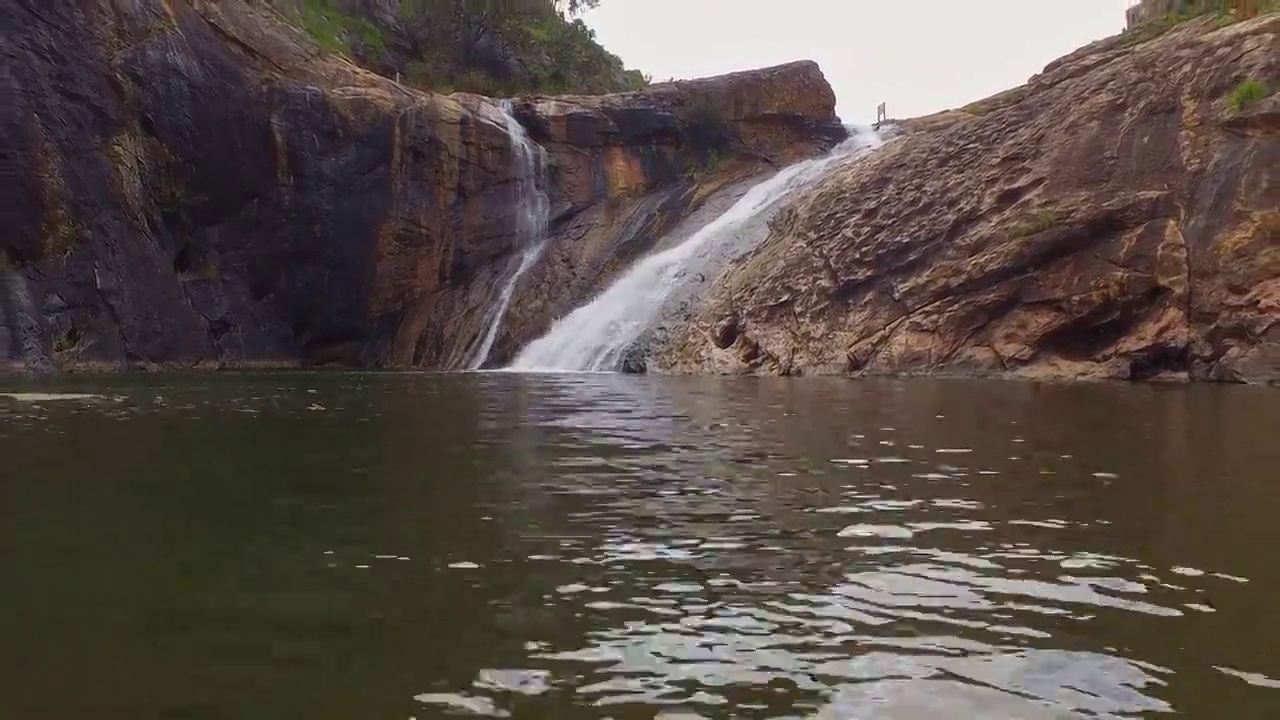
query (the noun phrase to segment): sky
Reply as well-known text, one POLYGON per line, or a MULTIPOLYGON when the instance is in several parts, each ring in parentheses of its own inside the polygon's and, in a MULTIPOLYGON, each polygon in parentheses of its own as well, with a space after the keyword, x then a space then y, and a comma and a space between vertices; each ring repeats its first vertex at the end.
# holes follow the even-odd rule
POLYGON ((1024 83, 1051 61, 1090 42, 1122 31, 1126 0, 603 0, 583 17, 605 47, 621 57, 627 66, 652 74, 655 81, 708 76, 808 58, 817 61, 837 94, 837 112, 845 123, 873 123, 878 104, 885 101, 890 118, 908 118, 961 106, 1024 83))

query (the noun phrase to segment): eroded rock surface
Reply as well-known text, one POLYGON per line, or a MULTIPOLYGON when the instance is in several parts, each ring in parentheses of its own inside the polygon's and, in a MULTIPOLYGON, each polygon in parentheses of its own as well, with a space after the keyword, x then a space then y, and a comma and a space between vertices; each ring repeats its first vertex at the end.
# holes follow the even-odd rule
POLYGON ((1280 99, 1273 94, 1243 109, 1230 108, 1229 95, 1250 77, 1276 88, 1280 76, 1280 17, 1274 14, 1221 29, 1199 22, 1134 47, 1123 36, 1094 44, 1054 63, 1025 86, 969 108, 906 125, 906 132, 877 153, 838 170, 780 214, 768 240, 720 279, 695 319, 649 363, 673 372, 906 374, 933 373, 995 376, 1193 379, 1267 382, 1280 380, 1280 189, 1274 176, 1280 164, 1280 99))
MULTIPOLYGON (((4 30, 0 153, 16 179, 0 188, 4 235, 6 288, 22 288, 21 308, 6 289, 3 361, 30 365, 28 358, 50 358, 56 367, 239 366, 330 362, 374 367, 457 367, 482 333, 487 312, 520 251, 511 151, 497 106, 485 97, 418 93, 321 51, 267 4, 242 0, 88 0, 77 3, 13 0, 0 9, 4 30)), ((824 150, 843 134, 834 114, 834 96, 815 64, 797 63, 763 71, 661 86, 639 93, 593 98, 525 98, 516 111, 552 156, 553 232, 546 258, 526 282, 494 354, 508 355, 635 257, 718 187, 789 160, 824 150)))

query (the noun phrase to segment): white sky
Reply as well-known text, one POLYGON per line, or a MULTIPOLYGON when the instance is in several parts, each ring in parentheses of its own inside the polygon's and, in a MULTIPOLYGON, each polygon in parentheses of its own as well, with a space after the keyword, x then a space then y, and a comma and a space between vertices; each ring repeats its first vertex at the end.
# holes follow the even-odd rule
POLYGON ((889 117, 912 117, 963 105, 1025 82, 1052 60, 1093 41, 1123 30, 1125 0, 603 0, 598 8, 583 16, 603 45, 623 59, 627 66, 650 73, 655 80, 699 77, 805 59, 817 60, 837 94, 839 114, 845 122, 872 123, 878 103, 886 101, 889 117))

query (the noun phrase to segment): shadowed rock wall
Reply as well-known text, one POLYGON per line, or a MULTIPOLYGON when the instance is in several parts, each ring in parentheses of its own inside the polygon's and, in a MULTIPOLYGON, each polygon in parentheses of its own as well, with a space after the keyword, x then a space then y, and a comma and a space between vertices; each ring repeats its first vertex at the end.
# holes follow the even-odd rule
MULTIPOLYGON (((267 4, 240 0, 11 0, 0 7, 4 35, 0 151, 14 178, 1 189, 8 273, 17 273, 35 311, 32 323, 6 309, 6 361, 47 355, 57 367, 240 366, 333 362, 350 365, 452 367, 481 331, 484 315, 518 251, 511 155, 500 114, 489 99, 467 95, 441 96, 412 91, 324 52, 267 4)), ((620 243, 599 238, 627 236, 621 256, 640 251, 664 227, 700 201, 708 187, 827 147, 839 133, 831 90, 811 62, 753 73, 657 87, 648 92, 595 98, 526 98, 519 112, 555 158, 555 272, 566 276, 555 298, 525 305, 501 340, 505 349, 606 276, 620 243), (700 132, 725 138, 713 171, 700 132)))

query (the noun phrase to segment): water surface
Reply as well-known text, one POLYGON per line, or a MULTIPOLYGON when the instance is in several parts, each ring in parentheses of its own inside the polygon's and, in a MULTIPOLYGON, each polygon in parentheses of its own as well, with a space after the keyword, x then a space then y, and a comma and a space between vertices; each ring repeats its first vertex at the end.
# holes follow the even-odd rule
POLYGON ((0 698, 13 718, 615 718, 977 718, 1280 717, 1280 570, 1279 393, 1247 388, 908 381, 689 379, 611 376, 279 374, 70 378, 52 384, 0 379, 0 556, 6 577, 0 597, 0 698))

